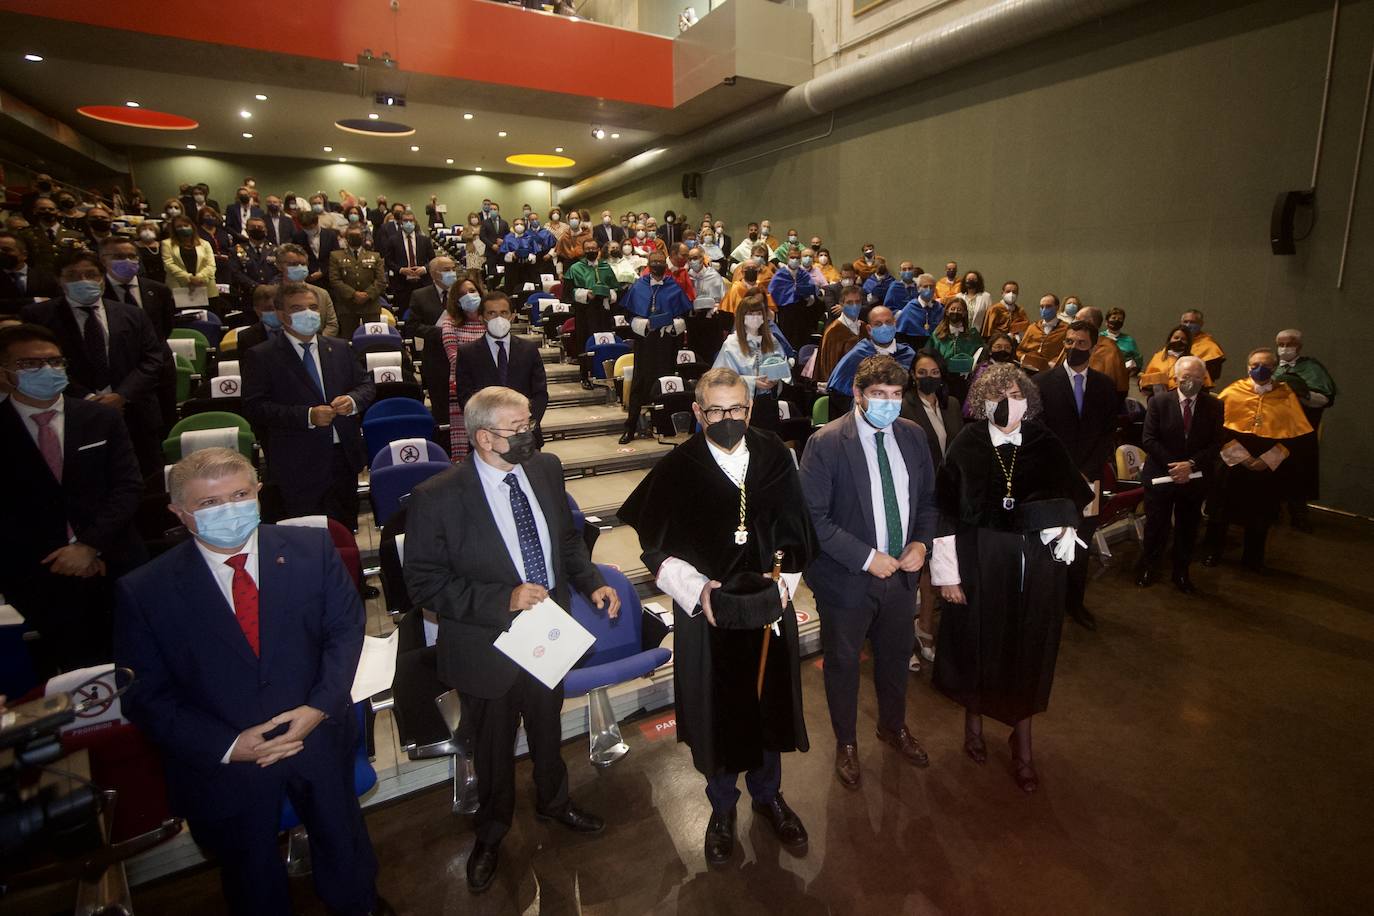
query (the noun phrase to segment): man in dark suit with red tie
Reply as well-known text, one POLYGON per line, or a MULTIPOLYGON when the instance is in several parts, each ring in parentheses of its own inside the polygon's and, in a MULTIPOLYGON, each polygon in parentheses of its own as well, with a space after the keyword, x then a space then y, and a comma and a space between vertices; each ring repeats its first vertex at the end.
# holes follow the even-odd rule
MULTIPOLYGON (((1064 343, 1065 357, 1062 365, 1036 374, 1035 381, 1042 395, 1043 409, 1041 420, 1064 444, 1079 471, 1090 484, 1095 484, 1099 493, 1103 466, 1113 455, 1120 402, 1113 379, 1089 367, 1088 363, 1099 336, 1097 327, 1090 322, 1080 320, 1072 323, 1067 330, 1064 343)), ((1077 552, 1068 574, 1066 604, 1068 616, 1088 630, 1096 629, 1095 617, 1084 605, 1089 551, 1085 549, 1077 552)), ((1078 537, 1085 544, 1091 544, 1097 524, 1096 514, 1083 517, 1078 527, 1078 537)))
POLYGON ((429 236, 421 232, 415 214, 406 209, 402 214, 396 231, 384 233, 379 245, 386 264, 388 283, 394 313, 399 316, 404 313, 409 304, 411 294, 428 283, 428 264, 434 256, 434 247, 429 236))
POLYGON ((230 449, 198 450, 177 463, 168 476, 172 511, 193 536, 117 583, 115 660, 135 673, 122 710, 162 752, 170 806, 187 820, 194 840, 220 862, 223 892, 234 916, 262 916, 292 912, 289 885, 277 842, 283 804, 288 799, 309 832, 315 890, 331 912, 358 915, 391 911, 376 893, 377 865, 354 788, 353 759, 359 738, 350 692, 364 638, 365 610, 326 531, 259 525, 258 484, 249 459, 230 449))
POLYGON ((6 514, 14 522, 0 527, 0 593, 23 614, 40 639, 28 645, 40 676, 108 662, 111 656, 111 616, 114 578, 140 564, 146 556, 133 524, 144 486, 126 429, 116 409, 67 393, 67 365, 55 336, 44 327, 25 324, 0 328, 0 393, 9 395, 0 407, 0 478, 13 484, 6 490, 6 514))
POLYGON ((457 397, 464 408, 469 399, 484 387, 497 386, 512 388, 528 398, 536 426, 536 445, 542 446, 542 435, 537 428, 548 406, 547 378, 539 348, 533 343, 510 335, 512 309, 507 293, 492 290, 483 296, 480 314, 487 327, 487 332, 481 339, 458 346, 455 380, 457 397))
POLYGON ((1201 390, 1208 377, 1205 364, 1197 357, 1181 356, 1171 369, 1177 384, 1175 391, 1149 399, 1142 444, 1147 456, 1142 473, 1146 519, 1143 549, 1137 568, 1137 586, 1149 587, 1155 579, 1156 567, 1173 529, 1172 584, 1184 594, 1195 593, 1189 572, 1201 515, 1201 506, 1211 486, 1214 465, 1222 442, 1224 410, 1219 399, 1201 390))
POLYGON ((276 311, 284 332, 241 354, 244 411, 260 435, 267 457, 267 483, 275 487, 286 517, 323 513, 352 529, 358 524, 357 476, 368 460, 359 435, 359 418, 375 398, 375 385, 364 373, 346 342, 320 335, 321 318, 316 297, 305 284, 286 282, 277 287, 276 311))

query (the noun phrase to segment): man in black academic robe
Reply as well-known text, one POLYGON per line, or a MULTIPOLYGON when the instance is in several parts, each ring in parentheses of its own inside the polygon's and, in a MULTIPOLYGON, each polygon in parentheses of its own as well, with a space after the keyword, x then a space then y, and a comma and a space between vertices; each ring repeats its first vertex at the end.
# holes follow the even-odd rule
POLYGON ((706 372, 697 385, 694 412, 705 430, 664 457, 632 493, 618 515, 638 532, 646 568, 655 571, 659 587, 674 599, 674 683, 678 740, 691 746, 694 765, 705 777, 713 811, 706 831, 706 860, 724 863, 733 852, 738 773, 745 772, 755 811, 766 818, 784 845, 797 849, 807 842, 806 830, 781 796, 781 752, 810 749, 802 711, 797 621, 790 600, 782 609, 776 632, 718 628, 711 607, 711 592, 735 573, 771 573, 776 551, 783 551, 782 571, 801 572, 815 553, 815 536, 795 466, 788 450, 774 434, 748 428, 749 396, 742 379, 730 369, 720 368, 706 372), (756 690, 764 634, 771 641, 761 697, 756 690), (736 482, 743 478, 744 499, 736 482))

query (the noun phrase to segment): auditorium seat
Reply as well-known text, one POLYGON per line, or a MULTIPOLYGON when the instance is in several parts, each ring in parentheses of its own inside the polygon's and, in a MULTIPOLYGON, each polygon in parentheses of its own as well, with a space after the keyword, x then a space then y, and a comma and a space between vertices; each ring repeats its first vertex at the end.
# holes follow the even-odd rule
MULTIPOLYGON (((288 875, 295 877, 308 874, 310 869, 308 834, 289 798, 285 796, 279 830, 288 833, 288 841, 286 865, 288 875)), ((354 791, 360 797, 377 784, 377 775, 367 756, 365 702, 354 703, 353 708, 358 730, 357 744, 353 758, 353 771, 354 791)))
POLYGON ((450 468, 451 465, 446 454, 443 461, 423 461, 412 463, 390 465, 372 469, 369 481, 369 497, 372 505, 375 524, 385 525, 400 507, 404 498, 420 483, 450 468))
POLYGON ((414 437, 392 440, 374 454, 369 465, 374 469, 400 464, 411 464, 423 461, 448 462, 450 458, 448 452, 432 440, 424 437, 414 437))
POLYGON ((434 418, 429 409, 422 403, 409 398, 392 398, 374 403, 363 416, 362 428, 369 457, 375 455, 389 443, 398 439, 419 437, 428 438, 433 435, 435 426, 434 418))
POLYGON ((219 446, 233 448, 252 460, 254 456, 254 437, 249 422, 241 416, 221 411, 208 411, 183 418, 174 425, 163 443, 164 460, 171 464, 178 461, 187 454, 202 448, 219 446))

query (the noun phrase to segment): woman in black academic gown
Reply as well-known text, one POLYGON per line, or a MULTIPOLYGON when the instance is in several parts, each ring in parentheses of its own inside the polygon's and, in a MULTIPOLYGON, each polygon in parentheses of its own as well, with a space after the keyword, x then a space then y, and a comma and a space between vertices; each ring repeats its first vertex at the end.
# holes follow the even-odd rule
POLYGON ((1047 709, 1065 610, 1066 577, 1076 544, 1075 527, 1092 494, 1059 439, 1035 418, 1041 409, 1037 388, 1017 366, 995 363, 980 375, 969 396, 975 419, 955 437, 937 474, 937 498, 941 512, 940 536, 935 540, 931 565, 932 577, 946 603, 939 630, 933 685, 965 708, 965 751, 979 765, 988 756, 981 732, 984 714, 1014 728, 1010 738, 1014 779, 1025 792, 1035 792, 1039 782, 1031 761, 1031 716, 1047 709))

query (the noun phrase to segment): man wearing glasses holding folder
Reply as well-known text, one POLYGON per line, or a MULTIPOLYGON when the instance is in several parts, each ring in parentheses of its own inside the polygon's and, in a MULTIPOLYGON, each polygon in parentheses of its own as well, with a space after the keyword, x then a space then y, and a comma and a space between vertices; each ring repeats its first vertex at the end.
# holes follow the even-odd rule
POLYGON ((495 876, 500 842, 510 827, 515 807, 514 746, 517 727, 523 718, 534 768, 537 815, 578 832, 595 833, 604 828, 603 819, 578 809, 569 798, 567 769, 560 755, 563 685, 550 689, 492 645, 520 614, 547 598, 567 609, 574 587, 614 619, 619 613, 619 599, 593 564, 584 541, 574 529, 559 459, 535 450, 535 430, 527 397, 511 389, 493 385, 469 399, 463 418, 475 456, 416 487, 409 502, 404 579, 416 605, 432 608, 439 616, 437 663, 439 679, 459 691, 474 725, 479 808, 475 818, 476 842, 467 862, 467 881, 474 894, 486 890, 495 876))

